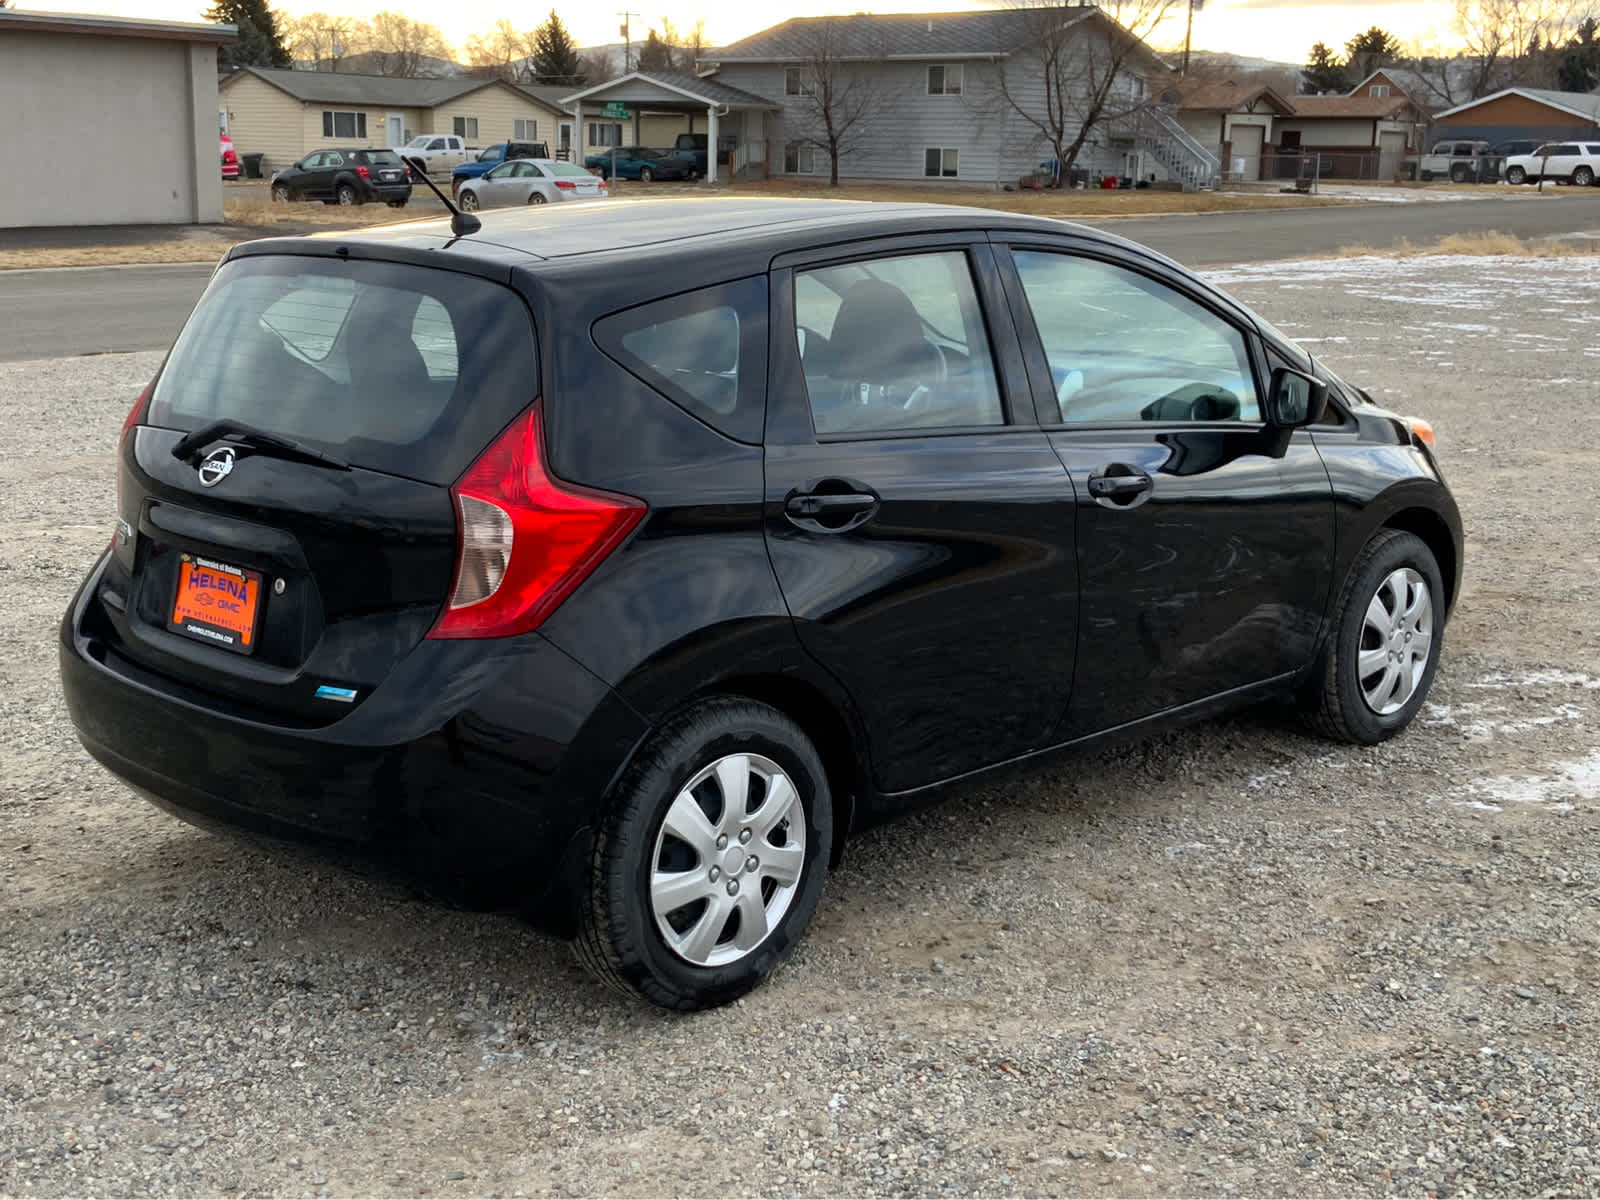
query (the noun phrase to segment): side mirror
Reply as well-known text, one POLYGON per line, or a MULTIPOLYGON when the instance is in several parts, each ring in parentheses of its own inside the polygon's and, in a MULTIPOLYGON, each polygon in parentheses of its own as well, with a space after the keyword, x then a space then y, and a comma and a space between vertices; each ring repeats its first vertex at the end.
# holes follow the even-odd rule
POLYGON ((1288 368, 1277 368, 1272 374, 1268 391, 1266 410, 1267 424, 1281 428, 1292 429, 1321 423, 1326 417, 1328 406, 1328 390, 1326 384, 1302 372, 1288 368))

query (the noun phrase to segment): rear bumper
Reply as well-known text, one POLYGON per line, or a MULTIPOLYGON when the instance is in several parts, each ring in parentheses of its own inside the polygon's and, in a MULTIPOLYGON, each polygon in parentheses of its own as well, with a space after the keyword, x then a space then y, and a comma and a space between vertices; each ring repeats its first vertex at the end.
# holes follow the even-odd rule
POLYGON ((518 892, 503 903, 531 902, 563 877, 574 847, 582 847, 612 777, 644 734, 643 722, 603 683, 538 634, 499 642, 425 642, 364 702, 331 726, 302 729, 248 719, 190 687, 146 672, 107 642, 83 634, 83 612, 100 572, 95 568, 59 630, 59 660, 63 691, 79 738, 91 755, 146 798, 196 825, 232 829, 361 856, 446 882, 471 879, 474 892, 504 884, 518 892))
POLYGON ((414 188, 407 182, 393 184, 385 183, 368 183, 366 193, 366 199, 387 202, 408 201, 414 188))

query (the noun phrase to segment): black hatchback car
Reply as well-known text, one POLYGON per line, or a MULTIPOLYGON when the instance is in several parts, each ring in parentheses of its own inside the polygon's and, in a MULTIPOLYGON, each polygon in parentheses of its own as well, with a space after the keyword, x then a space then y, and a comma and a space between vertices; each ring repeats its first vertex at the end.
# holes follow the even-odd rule
POLYGON ((275 173, 270 181, 271 195, 274 201, 319 200, 331 205, 351 206, 369 202, 382 202, 394 207, 402 207, 409 201, 412 190, 411 173, 394 150, 359 148, 330 148, 313 152, 294 164, 275 173))
POLYGON ((1052 221, 954 207, 695 199, 497 214, 478 235, 455 238, 442 222, 240 245, 223 261, 156 378, 130 411, 117 455, 117 530, 61 625, 60 665, 70 713, 89 752, 140 792, 186 819, 377 854, 442 879, 471 879, 568 938, 600 977, 661 1004, 684 1009, 726 1002, 759 982, 801 937, 846 834, 1018 765, 1272 697, 1293 697, 1327 736, 1372 744, 1407 726, 1427 695, 1461 571, 1461 525, 1424 425, 1381 410, 1250 313, 1167 259, 1113 236, 1052 221))

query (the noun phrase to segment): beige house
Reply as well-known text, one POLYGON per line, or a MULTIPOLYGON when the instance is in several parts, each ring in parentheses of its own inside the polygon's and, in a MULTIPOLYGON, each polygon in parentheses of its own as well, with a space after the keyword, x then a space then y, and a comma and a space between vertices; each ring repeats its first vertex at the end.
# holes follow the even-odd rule
POLYGON ((1224 178, 1241 182, 1261 179, 1262 156, 1273 143, 1274 121, 1294 114, 1293 102, 1269 86, 1184 80, 1179 85, 1181 97, 1178 114, 1179 122, 1197 141, 1218 156, 1224 178))
POLYGON ((396 147, 421 134, 456 134, 464 137, 469 147, 479 148, 510 139, 544 141, 553 151, 572 140, 572 119, 552 100, 539 96, 536 91, 495 80, 455 79, 412 79, 325 72, 245 68, 224 79, 219 86, 219 120, 241 154, 263 154, 268 172, 293 163, 309 152, 330 145, 396 147))
POLYGON ((0 106, 19 143, 39 149, 38 162, 13 153, 13 166, 0 172, 0 227, 215 222, 222 221, 220 145, 213 122, 217 96, 216 47, 235 41, 235 27, 37 12, 0 8, 0 106), (107 136, 109 120, 114 120, 120 136, 107 136))

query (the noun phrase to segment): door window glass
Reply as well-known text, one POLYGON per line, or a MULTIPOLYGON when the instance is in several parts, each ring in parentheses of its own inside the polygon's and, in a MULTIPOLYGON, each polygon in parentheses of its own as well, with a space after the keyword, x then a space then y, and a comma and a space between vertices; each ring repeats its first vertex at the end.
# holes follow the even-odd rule
POLYGON ((1050 368, 1062 422, 1260 421, 1260 410, 1245 338, 1238 328, 1169 287, 1137 273, 1101 261, 1062 254, 1019 250, 1014 258, 1050 368))
POLYGON ((826 434, 997 425, 1004 423, 999 388, 982 313, 966 255, 961 250, 870 260, 795 273, 797 335, 816 432, 826 434))

